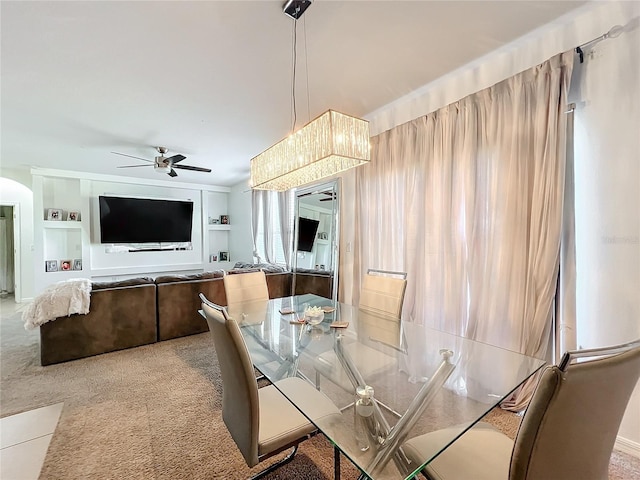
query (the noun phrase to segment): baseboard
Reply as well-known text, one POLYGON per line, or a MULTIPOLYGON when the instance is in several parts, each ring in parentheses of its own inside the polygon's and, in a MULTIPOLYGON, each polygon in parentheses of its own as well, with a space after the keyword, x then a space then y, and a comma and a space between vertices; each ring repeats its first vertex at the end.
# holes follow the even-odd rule
POLYGON ((614 447, 618 450, 638 458, 640 458, 640 443, 635 442, 622 437, 618 436, 615 443, 614 447))

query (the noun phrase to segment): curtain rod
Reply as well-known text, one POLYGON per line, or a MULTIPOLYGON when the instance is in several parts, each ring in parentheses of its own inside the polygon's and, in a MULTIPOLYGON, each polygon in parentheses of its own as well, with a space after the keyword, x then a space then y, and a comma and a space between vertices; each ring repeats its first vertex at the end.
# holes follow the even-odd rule
POLYGON ((583 48, 594 43, 605 39, 612 38, 616 38, 623 32, 624 28, 620 25, 614 25, 609 31, 602 35, 591 40, 576 47, 575 51, 579 56, 580 63, 584 63, 584 55, 583 48))

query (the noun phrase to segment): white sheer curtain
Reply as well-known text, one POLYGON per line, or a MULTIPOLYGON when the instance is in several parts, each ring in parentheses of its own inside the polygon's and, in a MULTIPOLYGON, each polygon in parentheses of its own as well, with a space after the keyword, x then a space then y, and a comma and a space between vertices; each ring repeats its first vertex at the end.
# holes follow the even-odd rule
POLYGON ((260 235, 261 217, 261 209, 263 194, 264 191, 260 190, 252 190, 252 225, 253 247, 253 253, 254 261, 261 264, 262 260, 259 251, 259 243, 263 241, 260 235))
POLYGON ((294 223, 294 218, 295 214, 294 209, 294 190, 291 190, 283 192, 278 192, 278 198, 279 222, 282 248, 287 269, 292 268, 291 259, 293 247, 294 223))
MULTIPOLYGON (((573 65, 573 53, 568 52, 430 114, 372 138, 372 162, 356 171, 356 194, 359 201, 356 217, 357 246, 354 277, 358 278, 368 266, 407 271, 408 279, 404 308, 408 318, 440 329, 541 358, 545 356, 551 325, 551 312, 557 277, 562 220, 565 161, 565 132, 567 93, 573 65)), ((531 392, 528 386, 508 406, 520 410, 531 392)))
POLYGON ((268 263, 275 263, 276 259, 276 253, 274 248, 273 221, 273 202, 276 192, 261 190, 252 190, 252 227, 254 230, 254 255, 260 263, 262 253, 264 256, 264 260, 268 263))
POLYGON ((265 261, 269 263, 285 263, 288 269, 291 265, 291 250, 293 234, 294 217, 293 204, 294 200, 293 191, 279 192, 259 190, 252 190, 252 225, 254 248, 254 257, 260 264, 263 256, 265 261))

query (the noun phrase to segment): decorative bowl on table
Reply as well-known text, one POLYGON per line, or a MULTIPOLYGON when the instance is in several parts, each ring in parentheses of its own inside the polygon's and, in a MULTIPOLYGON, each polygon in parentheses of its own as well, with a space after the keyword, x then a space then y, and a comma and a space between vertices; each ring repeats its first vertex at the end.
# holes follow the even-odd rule
POLYGON ((321 323, 324 319, 324 311, 319 307, 308 307, 304 313, 305 320, 308 324, 313 325, 317 325, 321 323))

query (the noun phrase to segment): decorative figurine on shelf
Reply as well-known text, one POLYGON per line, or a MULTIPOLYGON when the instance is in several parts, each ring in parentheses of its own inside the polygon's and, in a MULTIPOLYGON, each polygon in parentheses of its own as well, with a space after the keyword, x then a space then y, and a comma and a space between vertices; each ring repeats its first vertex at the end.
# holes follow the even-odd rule
POLYGON ((62 211, 59 209, 50 208, 47 212, 47 220, 51 220, 56 221, 62 220, 62 211))
POLYGON ((58 264, 57 260, 47 260, 45 263, 45 268, 46 272, 54 272, 58 271, 58 264))

